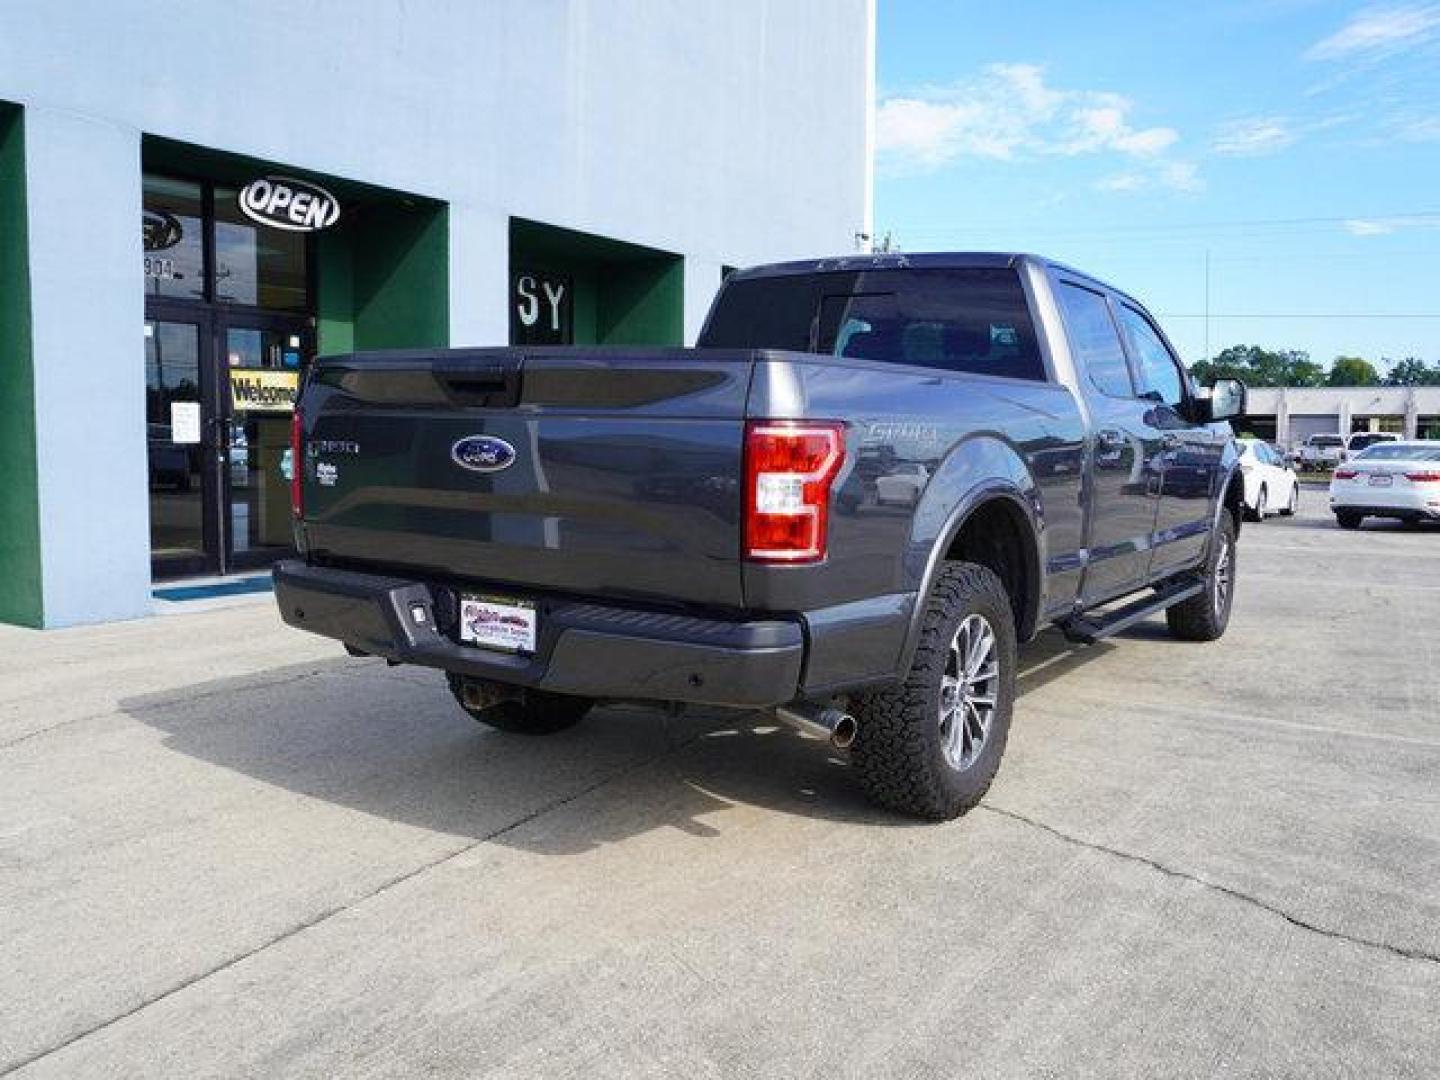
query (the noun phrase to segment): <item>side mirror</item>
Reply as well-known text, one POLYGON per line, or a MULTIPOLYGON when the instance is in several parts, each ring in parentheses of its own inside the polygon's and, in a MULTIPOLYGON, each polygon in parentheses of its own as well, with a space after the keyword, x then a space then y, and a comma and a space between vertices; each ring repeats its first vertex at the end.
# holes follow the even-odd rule
POLYGON ((1209 421, 1227 420, 1239 417, 1245 414, 1247 399, 1246 385, 1238 379, 1222 378, 1216 380, 1209 389, 1209 394, 1206 400, 1209 421))

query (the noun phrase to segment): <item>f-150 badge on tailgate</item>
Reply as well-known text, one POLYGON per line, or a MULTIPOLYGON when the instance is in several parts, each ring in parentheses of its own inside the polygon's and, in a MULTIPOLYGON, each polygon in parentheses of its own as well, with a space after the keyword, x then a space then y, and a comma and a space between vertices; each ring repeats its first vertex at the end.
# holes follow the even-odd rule
POLYGON ((461 467, 473 471, 486 473, 497 472, 509 467, 517 456, 513 446, 503 439, 486 435, 473 435, 462 438, 453 444, 451 452, 452 460, 461 467))

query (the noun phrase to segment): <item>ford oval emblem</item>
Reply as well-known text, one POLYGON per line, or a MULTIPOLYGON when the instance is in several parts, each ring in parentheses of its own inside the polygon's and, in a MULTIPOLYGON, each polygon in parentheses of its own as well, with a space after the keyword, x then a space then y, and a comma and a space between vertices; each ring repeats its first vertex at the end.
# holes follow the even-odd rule
POLYGON ((510 443, 497 437, 486 435, 473 435, 462 438, 453 444, 451 452, 452 460, 461 467, 472 471, 486 473, 498 472, 509 467, 516 460, 516 451, 510 443))

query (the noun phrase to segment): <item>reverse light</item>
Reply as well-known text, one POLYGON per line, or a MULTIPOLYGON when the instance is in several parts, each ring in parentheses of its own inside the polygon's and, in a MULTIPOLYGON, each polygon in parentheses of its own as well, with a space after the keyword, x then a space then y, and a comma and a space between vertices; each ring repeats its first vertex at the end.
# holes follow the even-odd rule
POLYGON ((745 501, 743 531, 743 556, 751 561, 794 564, 822 561, 827 551, 828 516, 831 488, 844 460, 844 425, 836 422, 778 421, 748 421, 745 430, 745 501))
POLYGON ((303 443, 303 415, 297 404, 291 417, 290 436, 291 461, 290 488, 292 515, 297 519, 303 518, 304 510, 303 466, 304 460, 302 451, 303 443))
POLYGON ((1428 470, 1430 471, 1408 472, 1404 474, 1407 480, 1416 483, 1440 483, 1440 470, 1428 470))

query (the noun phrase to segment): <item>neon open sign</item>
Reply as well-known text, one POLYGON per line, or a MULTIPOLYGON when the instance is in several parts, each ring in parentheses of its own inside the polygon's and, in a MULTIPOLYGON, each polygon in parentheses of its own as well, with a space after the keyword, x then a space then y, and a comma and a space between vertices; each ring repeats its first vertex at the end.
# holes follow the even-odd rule
POLYGON ((266 176, 249 182, 239 193, 240 210, 248 217, 261 224, 278 229, 302 232, 317 231, 334 224, 340 213, 339 201, 332 194, 319 185, 297 179, 278 176, 266 176))

